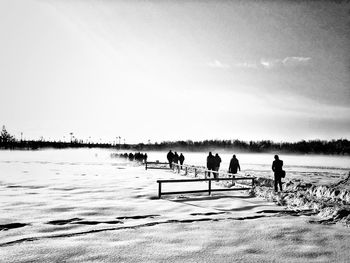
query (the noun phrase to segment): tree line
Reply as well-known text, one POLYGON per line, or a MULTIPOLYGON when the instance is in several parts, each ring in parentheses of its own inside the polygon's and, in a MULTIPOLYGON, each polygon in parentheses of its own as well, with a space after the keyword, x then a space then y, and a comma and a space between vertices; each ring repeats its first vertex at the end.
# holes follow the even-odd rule
POLYGON ((350 154, 350 141, 346 139, 339 139, 337 140, 332 140, 328 141, 324 140, 310 140, 306 141, 304 140, 296 142, 274 142, 270 140, 252 141, 247 142, 239 140, 214 140, 192 141, 191 140, 185 141, 168 141, 152 144, 139 144, 139 150, 165 150, 172 149, 186 151, 204 151, 214 149, 228 150, 232 151, 261 153, 265 152, 284 153, 326 154, 331 154, 346 155, 350 154))
POLYGON ((194 141, 190 140, 184 141, 165 141, 158 143, 150 143, 146 144, 142 143, 136 144, 121 144, 115 145, 108 143, 97 143, 91 142, 87 143, 77 139, 68 142, 39 140, 19 140, 7 132, 5 126, 3 126, 0 136, 0 149, 28 149, 51 148, 67 148, 72 147, 76 148, 85 147, 90 147, 111 148, 131 150, 146 151, 155 150, 168 151, 169 149, 183 151, 204 151, 216 149, 241 152, 248 152, 261 153, 265 152, 284 153, 319 154, 325 154, 350 155, 350 141, 346 139, 330 140, 313 140, 293 142, 274 142, 270 140, 253 141, 229 140, 210 140, 194 141))

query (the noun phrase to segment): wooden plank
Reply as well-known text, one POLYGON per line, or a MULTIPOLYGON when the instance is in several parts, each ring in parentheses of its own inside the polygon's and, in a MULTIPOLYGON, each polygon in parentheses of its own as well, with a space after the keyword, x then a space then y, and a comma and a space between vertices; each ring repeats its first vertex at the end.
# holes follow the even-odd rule
POLYGON ((216 179, 212 178, 204 179, 182 179, 164 180, 157 180, 157 182, 168 183, 172 183, 189 182, 205 182, 210 180, 211 181, 234 181, 247 180, 251 180, 256 179, 253 177, 244 177, 240 178, 220 178, 216 179))
POLYGON ((243 187, 240 188, 229 188, 215 189, 211 189, 211 192, 228 191, 234 191, 247 190, 251 190, 251 188, 243 187))
POLYGON ((211 180, 209 180, 208 183, 208 193, 210 196, 211 192, 211 180))
POLYGON ((204 190, 196 190, 184 191, 168 192, 162 192, 162 195, 177 194, 192 193, 208 193, 208 189, 204 190))
POLYGON ((158 198, 161 198, 162 193, 161 192, 161 184, 159 181, 158 185, 159 183, 158 192, 158 198))
MULTIPOLYGON (((166 192, 162 192, 161 195, 181 194, 192 193, 208 193, 208 189, 204 190, 198 190, 180 191, 166 192)), ((236 191, 249 190, 252 188, 226 188, 224 189, 211 189, 211 192, 230 191, 236 191)))

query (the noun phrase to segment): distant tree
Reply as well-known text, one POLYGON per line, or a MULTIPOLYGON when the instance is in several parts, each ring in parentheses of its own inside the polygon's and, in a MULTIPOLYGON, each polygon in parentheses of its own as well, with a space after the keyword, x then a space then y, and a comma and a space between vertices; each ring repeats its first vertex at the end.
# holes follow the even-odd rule
POLYGON ((6 143, 15 141, 15 138, 7 132, 5 125, 3 125, 0 137, 0 142, 6 143))

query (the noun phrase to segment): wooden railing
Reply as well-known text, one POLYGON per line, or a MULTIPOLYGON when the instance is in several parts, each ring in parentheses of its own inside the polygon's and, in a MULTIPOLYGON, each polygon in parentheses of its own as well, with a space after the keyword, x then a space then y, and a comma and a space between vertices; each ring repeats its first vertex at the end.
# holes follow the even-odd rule
POLYGON ((161 198, 162 195, 178 194, 195 193, 199 193, 208 192, 209 196, 212 192, 227 191, 249 190, 254 187, 254 183, 255 177, 241 177, 239 178, 220 178, 214 179, 216 178, 194 179, 186 179, 164 180, 157 180, 158 186, 158 198, 161 198), (208 183, 208 190, 196 190, 180 191, 162 192, 162 184, 167 183, 174 183, 195 182, 205 182, 207 181, 208 183), (229 188, 212 189, 212 181, 241 181, 244 180, 251 180, 251 187, 229 188))
POLYGON ((161 162, 147 162, 146 160, 145 164, 145 168, 146 170, 149 169, 169 169, 169 163, 161 162), (156 165, 167 165, 164 167, 160 167, 156 165))
POLYGON ((209 170, 201 167, 195 166, 184 165, 173 163, 172 164, 172 168, 173 170, 178 172, 179 173, 183 170, 186 176, 189 172, 189 171, 193 170, 195 178, 200 172, 204 172, 205 179, 206 177, 207 179, 207 174, 211 173, 216 174, 216 177, 221 176, 227 176, 235 178, 234 177, 238 174, 234 174, 220 171, 209 170))
MULTIPOLYGON (((197 177, 199 173, 204 172, 205 178, 186 179, 164 180, 157 180, 158 186, 158 196, 160 199, 162 195, 178 194, 195 193, 199 193, 208 192, 209 196, 212 192, 227 191, 249 190, 254 187, 255 181, 253 181, 257 178, 251 176, 243 177, 235 177, 235 174, 219 171, 215 171, 196 166, 183 165, 174 163, 172 163, 172 169, 179 173, 183 170, 186 176, 191 172, 194 172, 194 176, 197 177), (187 183, 189 182, 208 182, 208 189, 202 190, 175 191, 167 192, 162 192, 162 184, 167 183, 187 183), (251 180, 251 185, 240 185, 240 187, 228 188, 212 189, 212 181, 244 181, 247 180, 251 180), (215 173, 217 178, 206 178, 208 173, 215 173), (230 176, 225 178, 218 178, 220 176, 230 176)), ((169 163, 163 162, 145 162, 145 169, 169 169, 169 163), (157 165, 163 165, 163 167, 157 167, 157 165)))

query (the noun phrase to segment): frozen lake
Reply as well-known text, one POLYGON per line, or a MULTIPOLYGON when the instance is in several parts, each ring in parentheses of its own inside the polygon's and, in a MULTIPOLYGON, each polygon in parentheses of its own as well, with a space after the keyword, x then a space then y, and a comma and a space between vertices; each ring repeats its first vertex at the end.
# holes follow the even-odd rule
MULTIPOLYGON (((120 164, 127 165, 133 165, 135 164, 123 159, 115 158, 111 158, 111 154, 119 151, 108 149, 64 149, 60 150, 54 149, 30 151, 0 151, 0 163, 4 164, 9 163, 18 163, 19 166, 28 163, 46 164, 54 166, 58 164, 75 164, 77 169, 79 165, 104 165, 111 166, 120 164)), ((298 178, 308 182, 317 183, 327 183, 335 181, 347 175, 350 170, 350 156, 310 155, 299 155, 283 154, 279 156, 284 162, 284 168, 287 173, 287 178, 294 179, 298 178)), ((222 160, 220 170, 224 171, 228 170, 230 159, 234 153, 239 160, 243 174, 248 174, 257 176, 272 177, 271 165, 273 160, 274 154, 266 153, 238 153, 218 152, 222 160)), ((202 166, 206 166, 206 158, 209 152, 183 152, 185 159, 185 164, 202 166)), ((166 162, 166 151, 148 151, 148 161, 155 161, 166 162)))

